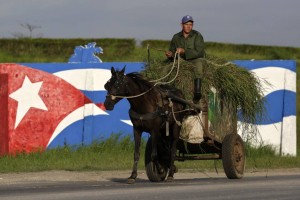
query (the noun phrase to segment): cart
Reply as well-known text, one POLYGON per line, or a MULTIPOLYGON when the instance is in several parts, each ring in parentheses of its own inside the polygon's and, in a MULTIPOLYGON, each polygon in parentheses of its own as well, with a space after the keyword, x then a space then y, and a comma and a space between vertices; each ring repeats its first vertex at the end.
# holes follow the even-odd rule
MULTIPOLYGON (((245 149, 243 140, 237 132, 237 115, 236 113, 224 115, 224 113, 229 112, 224 105, 222 106, 223 102, 217 101, 215 91, 209 94, 203 105, 194 104, 190 102, 172 95, 173 94, 168 94, 170 98, 183 102, 196 109, 201 109, 201 115, 203 131, 203 139, 198 143, 190 143, 180 138, 177 145, 176 161, 195 160, 214 160, 221 159, 223 164, 223 168, 226 175, 229 179, 238 179, 243 178, 245 166, 245 149), (222 112, 222 120, 217 116, 222 112)), ((145 166, 148 179, 153 182, 163 181, 166 178, 169 167, 168 165, 169 161, 170 150, 166 144, 158 145, 158 161, 165 171, 162 173, 158 173, 151 159, 152 146, 150 137, 147 142, 145 152, 145 166)), ((165 142, 162 139, 161 143, 165 142)))

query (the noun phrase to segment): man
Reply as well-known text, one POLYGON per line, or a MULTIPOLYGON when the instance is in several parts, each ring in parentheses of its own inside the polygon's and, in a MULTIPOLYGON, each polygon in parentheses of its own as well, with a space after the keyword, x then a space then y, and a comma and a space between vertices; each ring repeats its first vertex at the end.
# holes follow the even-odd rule
POLYGON ((203 37, 199 31, 193 30, 193 23, 194 21, 191 15, 187 15, 182 18, 181 23, 182 30, 178 33, 174 34, 170 44, 169 50, 164 54, 170 59, 174 57, 176 52, 180 55, 180 57, 187 61, 191 62, 194 66, 194 77, 195 81, 194 82, 195 86, 194 91, 194 102, 198 102, 201 97, 201 81, 203 74, 203 66, 201 58, 205 57, 204 42, 203 37))

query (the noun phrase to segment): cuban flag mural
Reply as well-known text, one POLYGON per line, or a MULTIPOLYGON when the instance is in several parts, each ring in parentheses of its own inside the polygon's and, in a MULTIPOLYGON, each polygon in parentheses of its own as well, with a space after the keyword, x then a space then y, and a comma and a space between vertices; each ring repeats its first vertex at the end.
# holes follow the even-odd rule
MULTIPOLYGON (((95 42, 84 46, 76 47, 74 53, 70 58, 69 63, 6 63, 0 64, 0 139, 0 155, 49 149, 66 145, 73 146, 89 145, 95 142, 104 140, 112 134, 132 135, 132 127, 128 113, 129 105, 126 100, 121 100, 112 111, 107 112, 103 105, 106 93, 104 85, 111 76, 110 70, 112 66, 121 70, 126 64, 126 73, 137 72, 144 68, 144 62, 103 62, 94 55, 94 53, 102 53, 102 49, 95 46, 95 42)), ((294 61, 234 61, 235 63, 252 71, 259 77, 267 80, 273 86, 266 89, 264 95, 267 100, 268 120, 258 123, 262 139, 267 144, 273 145, 284 155, 296 155, 296 65, 294 61)))
POLYGON ((121 69, 126 65, 127 73, 135 71, 140 71, 143 67, 145 63, 104 63, 93 54, 98 53, 102 53, 102 48, 96 47, 94 42, 87 45, 76 47, 74 53, 70 58, 69 63, 6 63, 0 64, 0 109, 1 113, 0 120, 0 155, 7 154, 14 154, 18 152, 28 152, 44 150, 66 145, 73 146, 89 145, 94 142, 106 139, 113 133, 125 135, 132 134, 132 127, 129 120, 128 111, 129 105, 127 101, 123 100, 119 103, 114 111, 107 113, 102 103, 105 99, 106 92, 104 88, 104 85, 111 75, 110 68, 113 66, 121 69))
POLYGON ((94 141, 106 139, 113 133, 128 134, 132 133, 132 127, 129 121, 128 110, 129 106, 126 100, 122 100, 116 109, 108 114, 105 110, 103 103, 106 94, 104 85, 111 75, 110 69, 112 65, 117 68, 122 68, 126 64, 128 72, 141 70, 143 63, 113 63, 69 64, 42 64, 37 63, 17 64, 0 64, 0 74, 8 74, 8 105, 8 132, 6 137, 8 143, 6 151, 11 153, 22 152, 28 152, 67 145, 73 146, 90 144, 94 141))
POLYGON ((264 142, 262 143, 271 145, 282 155, 289 155, 296 156, 297 145, 296 138, 297 140, 296 125, 296 62, 292 60, 281 60, 259 61, 244 61, 240 60, 238 61, 234 61, 238 66, 244 67, 253 72, 261 79, 261 82, 264 89, 264 93, 266 112, 265 118, 261 121, 257 121, 258 128, 261 139, 262 140, 257 142, 264 142), (267 85, 265 81, 269 83, 267 85))

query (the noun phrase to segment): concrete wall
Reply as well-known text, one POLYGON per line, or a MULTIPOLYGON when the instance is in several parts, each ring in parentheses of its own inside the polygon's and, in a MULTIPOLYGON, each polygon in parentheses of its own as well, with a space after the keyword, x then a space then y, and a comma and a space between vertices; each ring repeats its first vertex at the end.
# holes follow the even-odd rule
MULTIPOLYGON (((132 128, 128 114, 129 103, 124 100, 117 104, 114 111, 107 112, 103 106, 106 93, 103 86, 110 77, 110 66, 121 69, 126 65, 126 73, 142 70, 144 63, 137 63, 105 62, 103 63, 24 63, 20 64, 12 63, 6 63, 0 64, 0 121, 0 154, 14 153, 22 151, 28 152, 47 149, 65 145, 88 145, 95 141, 106 139, 113 133, 120 133, 124 135, 132 134, 132 128)), ((274 145, 281 154, 296 155, 296 63, 290 60, 284 61, 234 61, 235 63, 252 71, 272 84, 273 88, 266 88, 265 97, 268 101, 268 120, 258 123, 262 138, 265 143, 274 145)))

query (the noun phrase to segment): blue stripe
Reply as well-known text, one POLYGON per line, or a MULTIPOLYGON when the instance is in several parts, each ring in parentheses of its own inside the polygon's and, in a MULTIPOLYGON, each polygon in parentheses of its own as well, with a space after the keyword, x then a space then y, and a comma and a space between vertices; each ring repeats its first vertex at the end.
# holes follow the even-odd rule
POLYGON ((296 61, 294 60, 275 60, 261 61, 253 60, 255 61, 243 60, 234 60, 236 61, 232 61, 237 65, 243 67, 249 70, 252 70, 260 68, 268 67, 273 66, 290 70, 296 73, 296 61))
POLYGON ((50 73, 56 73, 56 72, 69 70, 76 69, 94 69, 92 68, 99 69, 111 69, 112 66, 118 69, 122 69, 125 65, 126 67, 126 73, 141 71, 145 65, 145 63, 141 62, 106 62, 102 63, 53 63, 20 63, 20 65, 28 66, 29 67, 40 70, 50 73))
MULTIPOLYGON (((265 101, 265 104, 266 112, 262 120, 256 122, 257 125, 267 125, 275 123, 282 122, 283 118, 285 117, 292 116, 296 116, 296 93, 291 91, 285 90, 280 90, 273 92, 268 95, 264 97, 265 101)), ((243 121, 242 120, 239 116, 239 121, 243 121)))
POLYGON ((284 97, 284 106, 283 117, 294 116, 296 116, 296 92, 294 92, 287 90, 283 90, 284 94, 283 93, 284 97))
POLYGON ((82 93, 86 96, 92 101, 95 103, 103 103, 105 101, 105 97, 107 92, 105 91, 89 91, 81 90, 82 93))
POLYGON ((129 135, 132 135, 133 130, 132 126, 126 124, 122 122, 117 118, 111 116, 103 115, 99 115, 97 116, 89 116, 82 120, 77 121, 72 124, 64 129, 49 145, 47 149, 50 149, 58 147, 62 147, 66 145, 76 147, 83 145, 89 145, 97 141, 102 141, 109 138, 112 133, 117 134, 121 134, 121 137, 129 135), (83 127, 86 128, 86 121, 92 122, 92 126, 88 126, 88 130, 83 130, 83 127), (85 126, 82 125, 85 124, 85 126))

